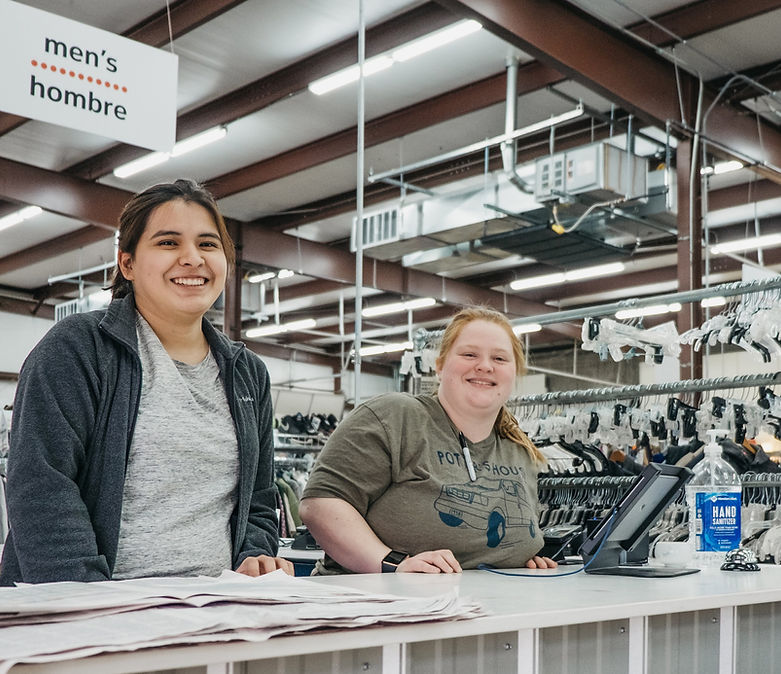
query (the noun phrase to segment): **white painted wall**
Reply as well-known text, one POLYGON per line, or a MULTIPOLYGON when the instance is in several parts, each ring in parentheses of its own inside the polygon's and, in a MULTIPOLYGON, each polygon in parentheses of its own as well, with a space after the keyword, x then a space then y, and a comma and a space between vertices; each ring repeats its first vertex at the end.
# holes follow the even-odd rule
MULTIPOLYGON (((32 349, 53 325, 53 321, 30 316, 25 316, 18 314, 0 312, 0 372, 19 373, 24 360, 32 349)), ((0 408, 12 402, 16 387, 16 381, 0 380, 0 408)))

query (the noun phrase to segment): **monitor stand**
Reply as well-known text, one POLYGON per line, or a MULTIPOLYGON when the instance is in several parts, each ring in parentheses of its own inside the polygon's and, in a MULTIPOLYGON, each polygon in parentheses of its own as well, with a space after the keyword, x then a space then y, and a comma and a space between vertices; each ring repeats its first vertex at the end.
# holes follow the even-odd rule
POLYGON ((692 568, 665 566, 612 566, 592 568, 586 570, 591 574, 614 575, 642 577, 673 577, 687 575, 699 572, 701 569, 692 568))

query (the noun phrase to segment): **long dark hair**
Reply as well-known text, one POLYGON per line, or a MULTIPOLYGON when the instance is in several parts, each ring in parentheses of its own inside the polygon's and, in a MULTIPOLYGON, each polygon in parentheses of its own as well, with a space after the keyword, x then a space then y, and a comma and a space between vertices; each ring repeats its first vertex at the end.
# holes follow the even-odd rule
MULTIPOLYGON (((179 179, 173 182, 157 184, 135 195, 125 206, 119 218, 118 241, 119 250, 134 256, 140 239, 144 232, 149 218, 154 210, 162 204, 178 199, 188 203, 195 203, 205 208, 211 216, 216 226, 229 267, 235 263, 235 248, 213 196, 202 186, 193 180, 179 179)), ((114 270, 110 288, 113 299, 118 299, 133 291, 132 282, 125 278, 118 265, 114 270)))

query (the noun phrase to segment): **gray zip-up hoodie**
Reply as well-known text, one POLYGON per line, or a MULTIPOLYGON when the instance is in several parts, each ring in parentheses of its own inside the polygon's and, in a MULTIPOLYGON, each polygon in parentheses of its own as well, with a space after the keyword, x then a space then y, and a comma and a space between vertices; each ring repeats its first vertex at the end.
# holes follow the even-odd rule
MULTIPOLYGON (((139 406, 142 373, 137 344, 133 294, 112 302, 106 310, 71 316, 55 324, 28 356, 21 370, 12 417, 8 471, 7 495, 10 530, 0 566, 0 586, 16 582, 93 581, 110 579, 116 556, 126 463, 139 406)), ((202 328, 219 366, 237 436, 240 464, 238 501, 231 518, 233 564, 235 569, 249 555, 276 555, 278 544, 273 477, 272 415, 269 378, 264 363, 241 343, 231 341, 204 319, 202 328)), ((171 419, 170 432, 176 433, 176 419, 171 419)))

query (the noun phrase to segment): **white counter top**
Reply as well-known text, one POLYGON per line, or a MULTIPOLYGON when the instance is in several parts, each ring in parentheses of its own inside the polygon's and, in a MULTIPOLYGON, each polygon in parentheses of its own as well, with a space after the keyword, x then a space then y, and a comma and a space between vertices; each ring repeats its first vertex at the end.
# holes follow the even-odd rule
MULTIPOLYGON (((715 569, 705 569, 695 574, 671 578, 646 578, 594 575, 582 573, 556 578, 560 574, 574 569, 570 567, 532 572, 534 577, 504 577, 484 571, 466 571, 462 574, 442 575, 410 574, 373 574, 312 578, 318 582, 332 582, 359 589, 406 595, 436 594, 457 586, 461 595, 476 598, 491 615, 468 623, 481 623, 474 633, 484 632, 488 623, 501 623, 500 629, 518 629, 609 620, 636 616, 711 609, 727 605, 741 605, 781 601, 781 566, 762 565, 760 572, 728 572, 715 569)), ((509 571, 527 573, 523 569, 509 571)))
POLYGON ((31 665, 13 667, 12 672, 104 672, 139 671, 146 659, 150 670, 190 666, 204 663, 261 659, 440 639, 606 621, 781 601, 781 567, 763 566, 760 572, 729 572, 707 569, 696 574, 672 578, 644 578, 579 574, 554 577, 572 571, 572 567, 532 572, 532 577, 505 577, 482 571, 467 571, 462 574, 442 575, 408 574, 376 574, 317 577, 310 579, 320 583, 333 583, 367 591, 412 596, 439 594, 456 587, 462 596, 477 598, 489 615, 474 620, 364 628, 335 632, 331 631, 274 638, 262 643, 238 642, 158 649, 128 654, 103 655, 81 661, 56 663, 56 667, 31 665), (132 662, 134 669, 123 669, 132 662))

